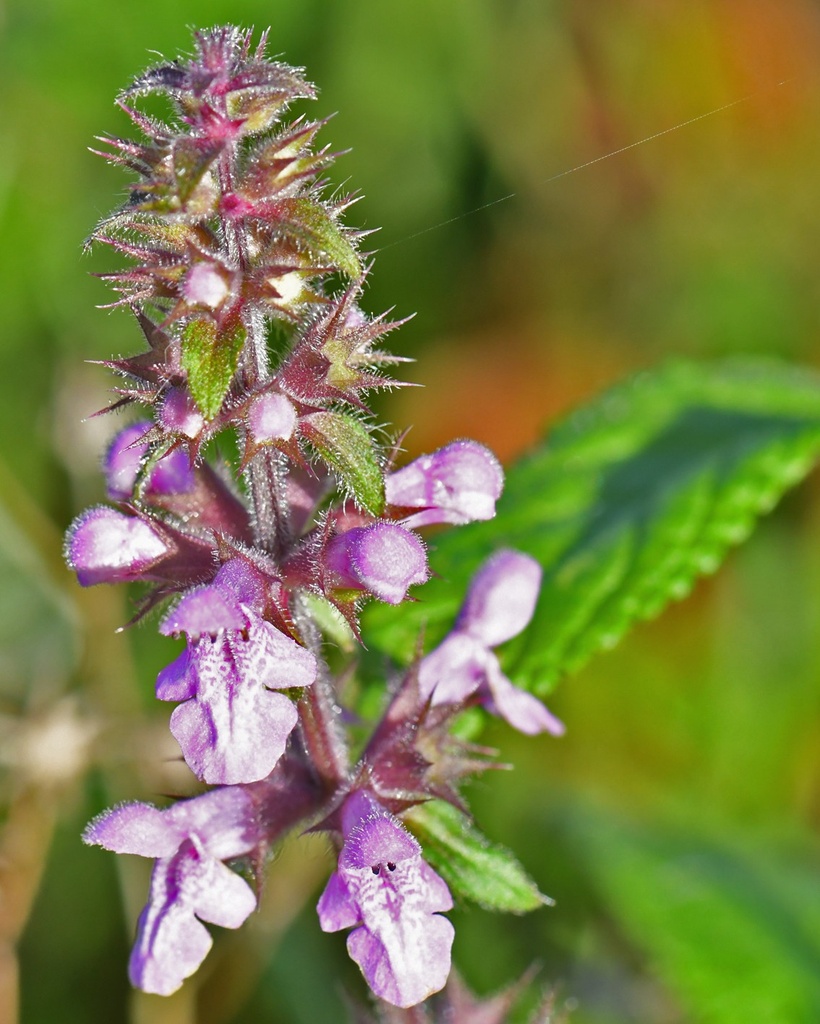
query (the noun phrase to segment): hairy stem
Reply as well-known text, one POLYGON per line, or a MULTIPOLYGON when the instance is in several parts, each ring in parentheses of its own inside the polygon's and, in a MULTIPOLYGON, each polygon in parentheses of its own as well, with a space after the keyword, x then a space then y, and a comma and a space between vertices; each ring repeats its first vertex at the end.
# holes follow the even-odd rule
MULTIPOLYGON (((255 543, 273 555, 282 556, 291 540, 289 506, 287 494, 284 458, 280 453, 263 450, 252 458, 246 473, 255 543)), ((248 389, 266 384, 271 378, 269 365, 265 319, 258 311, 246 306, 241 312, 247 335, 239 370, 244 388, 248 389)), ((243 274, 250 268, 250 258, 243 220, 220 215, 221 226, 228 257, 243 274)), ((224 197, 234 189, 237 146, 227 146, 219 161, 219 176, 221 193, 224 197)))
POLYGON ((321 655, 321 638, 318 628, 304 606, 304 602, 297 597, 295 603, 295 616, 306 645, 316 658, 318 668, 317 677, 313 685, 307 688, 298 706, 300 735, 318 781, 326 793, 330 794, 345 782, 348 772, 348 753, 340 726, 340 710, 335 700, 334 690, 327 668, 321 655))

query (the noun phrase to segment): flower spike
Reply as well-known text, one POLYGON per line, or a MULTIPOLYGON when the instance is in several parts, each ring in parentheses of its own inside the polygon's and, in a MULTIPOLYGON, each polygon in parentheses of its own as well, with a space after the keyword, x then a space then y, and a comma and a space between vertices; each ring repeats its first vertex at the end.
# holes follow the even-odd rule
MULTIPOLYGON (((184 650, 156 677, 156 698, 174 703, 169 726, 195 779, 213 788, 162 810, 141 802, 109 809, 86 828, 85 842, 155 859, 148 902, 140 917, 129 972, 134 986, 168 996, 199 967, 213 941, 205 923, 237 929, 257 906, 254 891, 227 863, 237 859, 260 882, 273 847, 292 830, 330 832, 340 856, 317 907, 324 931, 350 930, 346 946, 375 995, 394 1014, 443 989, 449 974, 454 927, 442 914, 454 905, 448 884, 423 860, 421 846, 396 816, 415 811, 418 832, 424 802, 436 798, 467 814, 461 781, 492 766, 495 752, 467 741, 453 723, 465 708, 480 702, 528 733, 562 728, 543 706, 504 677, 493 649, 528 624, 541 575, 532 559, 507 551, 488 562, 475 578, 450 637, 398 679, 368 737, 362 737, 361 707, 341 710, 356 669, 352 657, 336 674, 331 670, 360 643, 359 611, 369 598, 400 607, 431 575, 426 544, 415 531, 433 524, 461 525, 492 518, 504 484, 502 468, 487 447, 459 439, 396 470, 368 400, 372 391, 404 385, 386 372, 403 359, 381 349, 384 337, 403 322, 367 314, 360 304, 370 267, 359 252, 366 233, 344 223, 355 196, 329 195, 323 176, 338 154, 315 141, 325 122, 284 118, 291 103, 316 96, 301 70, 265 58, 266 34, 255 48, 248 30, 227 26, 194 32, 193 54, 155 65, 137 78, 118 101, 142 138, 103 137, 108 159, 131 176, 126 205, 101 222, 91 240, 110 246, 127 265, 102 276, 138 320, 144 350, 103 363, 119 377, 108 411, 139 404, 141 417, 114 436, 102 465, 111 507, 94 506, 77 517, 66 536, 66 558, 82 586, 128 581, 145 587, 134 622, 156 607, 162 635, 185 638, 184 650), (147 94, 159 94, 172 108, 163 121, 138 109, 147 94)), ((436 848, 437 864, 454 888, 459 880, 436 848)))

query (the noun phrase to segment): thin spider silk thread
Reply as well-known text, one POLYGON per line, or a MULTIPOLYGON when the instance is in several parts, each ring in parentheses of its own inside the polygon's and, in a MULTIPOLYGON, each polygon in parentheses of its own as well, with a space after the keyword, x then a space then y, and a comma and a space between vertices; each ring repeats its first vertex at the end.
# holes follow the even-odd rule
MULTIPOLYGON (((787 78, 765 88, 754 92, 687 119, 674 125, 651 134, 643 138, 588 160, 538 181, 538 185, 546 185, 605 161, 713 116, 717 115, 760 96, 774 91, 794 79, 787 78)), ((464 212, 405 236, 373 251, 373 255, 380 253, 419 237, 445 227, 517 197, 520 192, 511 192, 464 212)))

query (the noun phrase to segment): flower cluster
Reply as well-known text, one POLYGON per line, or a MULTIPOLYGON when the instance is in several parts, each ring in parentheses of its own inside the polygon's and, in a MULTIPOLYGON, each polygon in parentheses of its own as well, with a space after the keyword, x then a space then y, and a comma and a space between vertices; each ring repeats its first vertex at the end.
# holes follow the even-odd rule
POLYGON ((108 278, 138 321, 146 348, 109 364, 120 377, 114 409, 139 404, 144 412, 114 437, 103 464, 110 504, 93 507, 77 517, 66 538, 66 558, 83 586, 133 581, 144 585, 139 615, 161 605, 160 632, 185 638, 185 650, 156 679, 156 697, 175 704, 169 726, 193 775, 212 789, 162 810, 139 802, 109 810, 87 827, 86 842, 155 859, 148 904, 140 919, 130 970, 131 982, 149 992, 170 994, 198 967, 213 942, 202 921, 236 929, 257 905, 253 888, 224 862, 263 863, 265 852, 292 829, 325 830, 338 851, 338 863, 317 906, 324 931, 350 930, 347 948, 376 996, 398 1007, 411 1007, 445 986, 450 967, 452 896, 399 816, 432 797, 463 806, 456 784, 483 764, 449 732, 454 717, 477 703, 526 733, 563 730, 542 704, 506 679, 493 649, 526 627, 537 600, 541 569, 526 555, 502 551, 478 571, 450 636, 408 669, 355 764, 338 709, 338 683, 326 665, 316 602, 335 610, 358 637, 360 605, 369 598, 398 606, 430 575, 422 529, 435 524, 464 524, 493 517, 504 478, 496 458, 476 441, 458 440, 397 469, 375 436, 367 392, 395 384, 385 370, 398 361, 377 346, 394 324, 359 308, 366 273, 358 248, 362 236, 341 220, 349 199, 327 198, 322 175, 333 155, 312 148, 320 123, 282 120, 290 103, 315 95, 298 70, 269 61, 243 30, 223 28, 196 34, 194 57, 154 66, 122 94, 120 104, 145 137, 140 142, 108 137, 109 158, 136 174, 127 204, 100 225, 93 236, 132 261, 108 278), (206 444, 226 430, 238 438, 238 466, 217 468, 203 457, 206 444), (147 92, 166 95, 174 113, 166 123, 142 114, 132 103, 147 92), (270 341, 274 325, 288 342, 274 361, 270 341))

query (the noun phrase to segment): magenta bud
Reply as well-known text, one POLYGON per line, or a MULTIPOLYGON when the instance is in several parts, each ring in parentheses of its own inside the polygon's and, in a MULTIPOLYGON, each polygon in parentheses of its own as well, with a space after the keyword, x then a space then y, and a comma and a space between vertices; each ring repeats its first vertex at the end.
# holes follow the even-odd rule
MULTIPOLYGON (((126 427, 116 435, 108 450, 104 463, 108 497, 116 501, 124 501, 131 498, 142 461, 148 450, 148 445, 140 443, 140 438, 144 436, 150 428, 150 423, 143 421, 126 427)), ((151 471, 146 484, 146 492, 158 495, 186 494, 194 489, 195 477, 187 452, 178 447, 160 459, 151 471)))
POLYGON ((170 433, 179 434, 191 439, 197 438, 205 424, 204 418, 185 389, 178 387, 170 389, 164 399, 158 417, 160 423, 164 429, 170 433))
POLYGON ((378 522, 368 526, 355 528, 333 538, 325 551, 326 566, 335 578, 335 587, 367 590, 386 603, 398 604, 405 599, 409 586, 426 582, 429 574, 425 547, 418 537, 398 524, 378 522))
POLYGON ((395 472, 387 475, 385 484, 387 504, 404 509, 419 509, 403 520, 405 525, 415 527, 439 523, 463 524, 474 521, 491 519, 495 514, 495 504, 503 489, 503 470, 495 457, 484 445, 468 440, 454 441, 431 454, 422 456, 395 472))
POLYGON ((221 268, 217 264, 202 262, 195 264, 188 272, 184 280, 183 291, 184 298, 189 304, 214 309, 218 308, 229 295, 230 287, 221 268))
POLYGON ((285 395, 273 392, 266 392, 257 397, 251 404, 248 415, 248 424, 253 441, 259 445, 279 440, 288 440, 292 435, 296 426, 297 418, 296 409, 285 395))
POLYGON ((145 520, 105 507, 94 507, 85 512, 75 520, 68 532, 66 540, 66 559, 83 587, 101 583, 115 583, 139 579, 162 558, 170 552, 168 546, 145 520))

